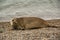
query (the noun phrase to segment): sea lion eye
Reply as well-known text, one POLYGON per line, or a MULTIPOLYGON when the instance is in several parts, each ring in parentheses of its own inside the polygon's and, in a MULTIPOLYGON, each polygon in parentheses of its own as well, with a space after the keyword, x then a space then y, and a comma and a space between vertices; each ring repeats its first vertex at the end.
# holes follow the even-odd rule
POLYGON ((14 22, 17 21, 13 19, 12 21, 14 22))

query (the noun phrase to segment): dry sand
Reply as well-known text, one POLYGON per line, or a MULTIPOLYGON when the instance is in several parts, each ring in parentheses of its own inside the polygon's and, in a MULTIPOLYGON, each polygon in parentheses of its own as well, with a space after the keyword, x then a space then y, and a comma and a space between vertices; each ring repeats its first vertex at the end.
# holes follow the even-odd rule
POLYGON ((60 40, 60 19, 56 19, 54 20, 47 20, 50 25, 53 25, 59 27, 57 28, 45 28, 37 29, 25 30, 11 30, 12 28, 9 22, 0 22, 0 31, 4 31, 0 33, 0 40, 60 40))

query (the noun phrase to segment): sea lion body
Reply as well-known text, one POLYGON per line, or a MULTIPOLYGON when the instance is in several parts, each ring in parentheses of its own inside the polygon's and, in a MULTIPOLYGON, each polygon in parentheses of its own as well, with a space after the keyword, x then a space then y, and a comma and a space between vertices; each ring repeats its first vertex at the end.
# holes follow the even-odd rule
POLYGON ((40 18, 34 17, 23 17, 19 18, 15 18, 11 20, 11 24, 14 29, 26 29, 39 28, 48 27, 49 26, 48 22, 47 22, 44 20, 40 18))

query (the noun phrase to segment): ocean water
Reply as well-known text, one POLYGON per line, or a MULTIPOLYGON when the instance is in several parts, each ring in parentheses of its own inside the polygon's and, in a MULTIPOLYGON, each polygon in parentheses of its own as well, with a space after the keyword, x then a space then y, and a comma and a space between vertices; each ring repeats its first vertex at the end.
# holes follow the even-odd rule
POLYGON ((55 19, 60 19, 60 10, 59 12, 60 8, 60 0, 0 0, 0 21, 10 21, 12 18, 17 17, 24 17, 33 16, 41 18, 46 20, 55 19))

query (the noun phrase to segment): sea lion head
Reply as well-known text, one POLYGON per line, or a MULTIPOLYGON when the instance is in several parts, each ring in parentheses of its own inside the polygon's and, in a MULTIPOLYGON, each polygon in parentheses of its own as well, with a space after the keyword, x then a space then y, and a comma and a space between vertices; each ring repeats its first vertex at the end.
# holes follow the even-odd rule
POLYGON ((16 20, 18 19, 15 18, 13 19, 12 19, 10 23, 13 28, 14 29, 18 29, 17 21, 16 20))

